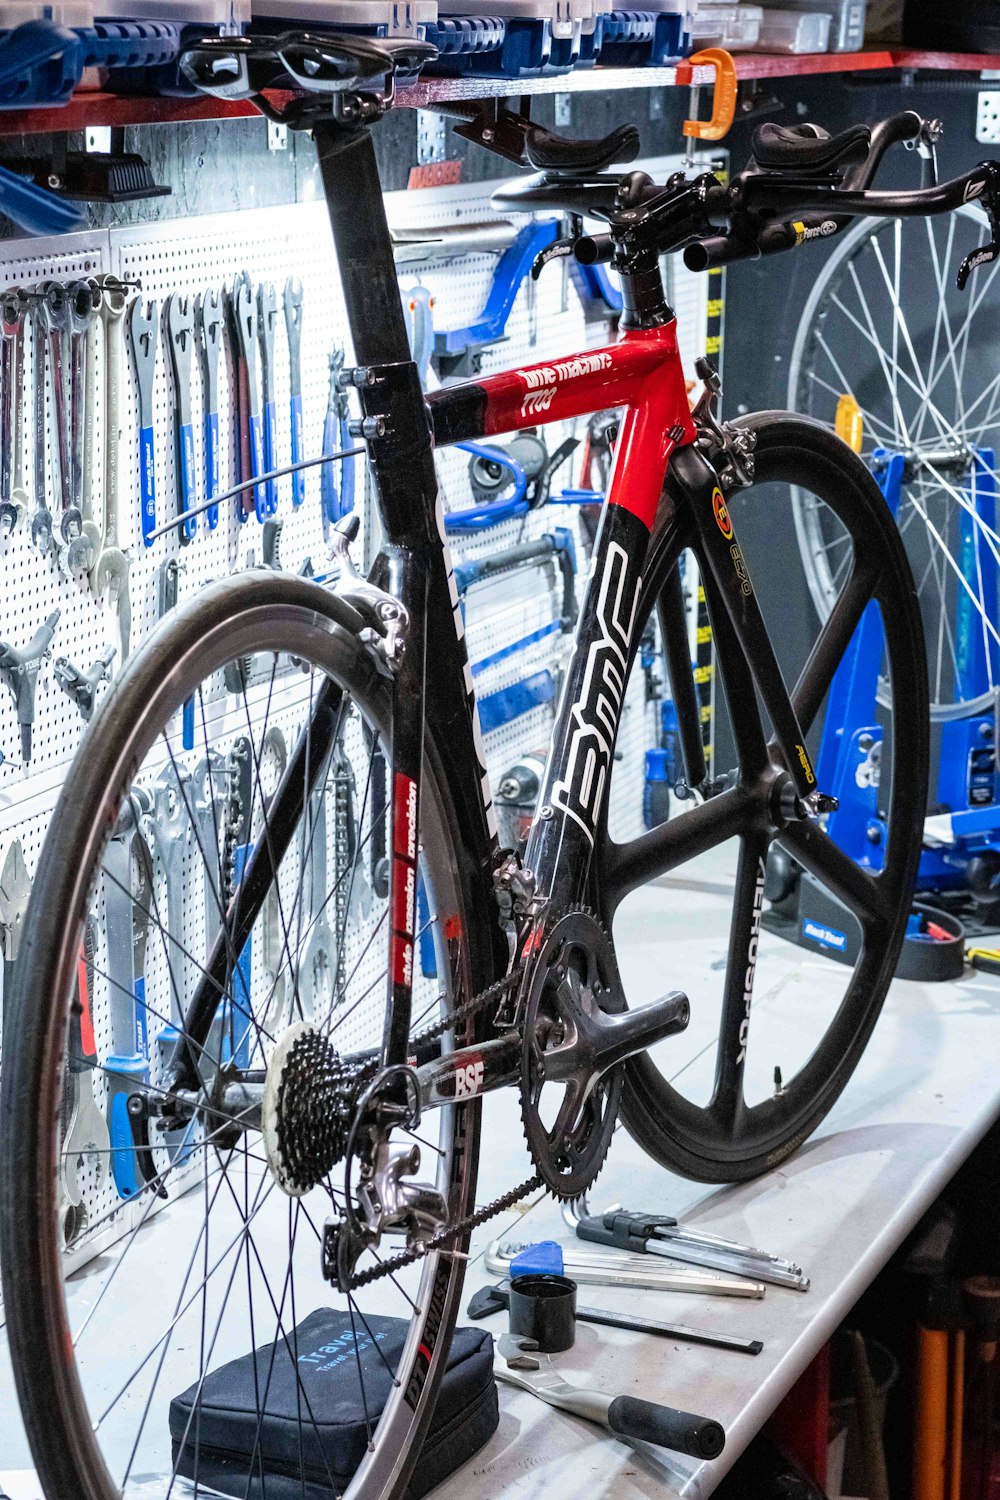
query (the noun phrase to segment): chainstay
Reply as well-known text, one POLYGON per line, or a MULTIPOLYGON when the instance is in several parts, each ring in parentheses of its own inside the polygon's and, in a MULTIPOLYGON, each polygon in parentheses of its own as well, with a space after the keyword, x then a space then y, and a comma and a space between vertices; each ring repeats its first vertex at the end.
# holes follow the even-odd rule
MULTIPOLYGON (((544 1185, 542 1177, 537 1174, 461 1220, 440 1230, 423 1245, 410 1248, 384 1260, 353 1277, 348 1288, 352 1292, 394 1273, 471 1232, 497 1214, 505 1211, 522 1198, 544 1185)), ((410 1045, 416 1050, 439 1038, 459 1023, 504 1000, 517 986, 523 977, 524 966, 520 963, 499 980, 459 1006, 442 1020, 411 1039, 410 1045)))
POLYGON ((456 1239, 472 1231, 496 1215, 508 1209, 528 1194, 544 1186, 542 1176, 536 1175, 456 1223, 441 1230, 423 1245, 399 1253, 352 1277, 349 1288, 352 1292, 384 1277, 388 1276, 437 1250, 444 1248, 456 1239))

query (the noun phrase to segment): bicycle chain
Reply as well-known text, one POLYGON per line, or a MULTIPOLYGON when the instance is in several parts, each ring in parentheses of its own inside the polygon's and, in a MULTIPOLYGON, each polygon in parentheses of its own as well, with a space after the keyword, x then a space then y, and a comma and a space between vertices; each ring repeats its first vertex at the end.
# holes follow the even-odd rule
MULTIPOLYGON (((351 1280, 349 1291, 354 1291, 392 1274, 472 1231, 528 1194, 543 1186, 543 1179, 538 1173, 492 1202, 440 1230, 424 1244, 402 1251, 355 1275, 351 1280)), ((506 998, 523 976, 523 965, 518 965, 488 988, 456 1008, 453 1012, 412 1040, 411 1045, 417 1050, 452 1029, 455 1024, 506 998)))

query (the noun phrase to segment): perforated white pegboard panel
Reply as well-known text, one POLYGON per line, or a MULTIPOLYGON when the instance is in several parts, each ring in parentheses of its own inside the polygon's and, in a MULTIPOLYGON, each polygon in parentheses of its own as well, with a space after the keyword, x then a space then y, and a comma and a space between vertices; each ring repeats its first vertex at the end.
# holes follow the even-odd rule
MULTIPOLYGON (((280 299, 288 276, 303 283, 302 381, 305 455, 321 452, 330 348, 349 339, 325 210, 321 203, 220 215, 62 238, 56 247, 33 241, 8 243, 0 268, 0 283, 32 286, 50 277, 64 282, 110 270, 161 307, 166 296, 220 290, 245 270, 255 285, 271 281, 279 298, 274 365, 279 464, 289 461, 288 354, 280 299)), ((181 564, 180 596, 261 556, 262 530, 253 518, 241 523, 233 501, 223 503, 216 531, 200 517, 195 538, 185 547, 176 530, 146 549, 140 537, 135 384, 126 352, 121 424, 120 538, 131 554, 132 649, 140 645, 156 622, 158 573, 171 557, 181 564)), ((49 667, 39 678, 32 764, 19 765, 17 726, 11 694, 0 685, 0 848, 20 838, 29 875, 33 874, 54 803, 84 726, 76 707, 57 687, 49 667)), ((52 652, 85 669, 118 634, 110 606, 95 599, 84 579, 68 578, 31 546, 28 524, 20 524, 5 546, 6 585, 2 637, 21 647, 54 608, 62 611, 52 652)), ((612 338, 604 311, 582 301, 564 261, 522 287, 508 323, 506 342, 482 352, 482 373, 568 354, 612 338)), ((557 621, 564 602, 562 576, 551 560, 471 587, 466 599, 467 646, 474 667, 557 621)), ((627 690, 612 791, 612 828, 619 838, 641 831, 643 752, 654 741, 656 705, 647 703, 643 673, 637 669, 627 690)), ((403 293, 418 280, 433 293, 438 328, 469 324, 483 307, 497 260, 479 253, 400 272, 403 293)), ((577 600, 582 603, 589 552, 577 507, 552 505, 478 534, 452 538, 456 559, 475 560, 564 526, 573 536, 578 561, 577 600)), ((489 184, 388 195, 389 222, 409 228, 490 217, 489 184)), ((154 438, 158 521, 177 513, 173 383, 161 332, 154 384, 154 438)), ((488 696, 545 669, 560 681, 572 639, 557 629, 475 673, 477 693, 488 696)), ((307 471, 305 505, 294 511, 289 479, 279 481, 282 563, 297 571, 308 556, 323 559, 318 470, 307 471)), ((494 786, 513 762, 547 744, 554 716, 554 701, 514 718, 486 737, 487 760, 494 786)), ((109 1178, 101 1186, 92 1170, 84 1181, 88 1218, 101 1232, 89 1236, 68 1266, 119 1236, 140 1211, 119 1201, 109 1178)), ((704 342, 706 282, 671 265, 670 292, 688 365, 704 342)), ((223 338, 219 370, 221 489, 235 481, 234 373, 228 341, 223 338)), ((184 942, 193 956, 204 952, 207 927, 193 850, 182 863, 184 942)), ((468 455, 448 450, 437 459, 446 510, 469 506, 468 455)), ((160 1065, 155 1035, 172 1009, 167 968, 150 963, 148 1000, 153 1030, 152 1062, 154 1082, 160 1065)), ((100 936, 93 1010, 99 1057, 110 1048, 110 1006, 105 939, 100 936)), ((197 502, 205 497, 202 372, 196 356, 191 392, 197 502)), ((304 718, 307 703, 291 684, 272 720, 290 746, 304 718)), ((381 954, 365 950, 361 928, 346 954, 361 983, 377 982, 381 954)), ((104 431, 101 337, 91 350, 98 452, 104 431)), ((25 365, 25 466, 32 492, 30 396, 34 353, 28 338, 25 365)), ((582 422, 545 430, 549 450, 584 431, 582 422)), ((578 482, 577 454, 556 475, 554 490, 578 482)), ((259 951, 252 960, 252 993, 260 998, 267 979, 259 951)), ((363 1012, 346 1046, 373 1043, 363 1012)), ((155 901, 166 907, 163 864, 156 850, 155 901)), ((670 157, 643 165, 660 177, 680 164, 670 157)), ((328 840, 328 874, 335 881, 337 849, 332 830, 328 840)), ((49 504, 58 518, 52 462, 46 463, 49 504)), ((359 466, 355 501, 364 506, 363 476, 359 466)), ((46 428, 51 436, 53 416, 49 390, 46 428)), ((217 729, 226 734, 225 707, 217 729)))

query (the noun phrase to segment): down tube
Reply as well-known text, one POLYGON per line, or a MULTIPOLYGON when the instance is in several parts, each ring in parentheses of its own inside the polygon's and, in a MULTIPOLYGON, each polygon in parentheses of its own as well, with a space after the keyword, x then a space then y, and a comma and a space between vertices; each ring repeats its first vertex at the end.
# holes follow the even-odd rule
POLYGON ((623 506, 607 503, 604 507, 574 649, 566 675, 545 776, 525 854, 525 865, 535 873, 537 894, 549 898, 557 912, 585 899, 595 835, 608 783, 627 680, 641 586, 650 533, 645 523, 623 506))

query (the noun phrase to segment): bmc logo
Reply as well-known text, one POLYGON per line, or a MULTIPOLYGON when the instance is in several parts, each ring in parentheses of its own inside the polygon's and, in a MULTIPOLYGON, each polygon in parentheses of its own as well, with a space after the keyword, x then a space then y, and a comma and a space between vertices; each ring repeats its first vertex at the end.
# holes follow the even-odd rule
POLYGON ((455 1076, 455 1100, 473 1097, 481 1091, 484 1078, 484 1065, 481 1059, 456 1070, 455 1076))

